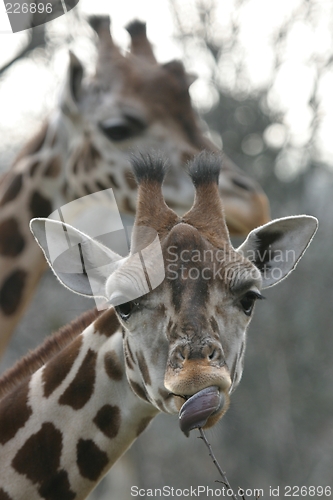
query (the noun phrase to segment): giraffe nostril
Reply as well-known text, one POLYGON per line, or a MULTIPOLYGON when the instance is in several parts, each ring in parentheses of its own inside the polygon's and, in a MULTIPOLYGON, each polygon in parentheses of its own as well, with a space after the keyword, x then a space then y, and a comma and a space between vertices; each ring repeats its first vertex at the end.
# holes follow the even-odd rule
POLYGON ((210 362, 218 362, 220 363, 223 359, 223 351, 221 346, 214 343, 214 344, 209 346, 208 352, 206 354, 206 359, 210 362))
POLYGON ((216 356, 216 349, 214 348, 209 356, 208 356, 210 360, 213 360, 216 356))
POLYGON ((177 353, 177 356, 179 360, 184 361, 186 358, 184 352, 181 350, 180 349, 177 353))

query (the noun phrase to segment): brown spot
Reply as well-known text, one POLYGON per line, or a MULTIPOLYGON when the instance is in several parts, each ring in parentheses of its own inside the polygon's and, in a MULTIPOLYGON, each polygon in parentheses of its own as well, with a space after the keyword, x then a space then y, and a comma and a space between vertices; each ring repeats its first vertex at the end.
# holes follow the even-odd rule
POLYGON ((13 314, 16 312, 20 305, 25 283, 27 277, 27 273, 22 270, 16 270, 11 273, 6 279, 3 284, 0 290, 0 306, 4 314, 8 316, 13 314))
POLYGON ((146 385, 151 385, 151 380, 148 367, 143 354, 141 350, 137 353, 138 365, 139 363, 139 368, 143 377, 144 381, 146 385))
POLYGON ((28 405, 29 379, 23 383, 20 384, 15 391, 13 391, 4 397, 0 402, 0 443, 4 444, 14 437, 18 431, 23 427, 33 412, 28 405))
POLYGON ((0 500, 13 500, 12 497, 10 497, 1 487, 0 489, 0 500))
POLYGON ((119 184, 116 179, 114 175, 111 173, 109 173, 108 176, 110 182, 112 187, 116 187, 114 188, 118 189, 120 188, 119 184))
POLYGON ((40 162, 39 161, 35 161, 30 165, 29 172, 31 177, 33 177, 34 176, 37 169, 40 164, 40 162))
POLYGON ((23 182, 23 176, 20 172, 20 174, 14 176, 8 186, 4 193, 4 194, 0 202, 0 206, 3 206, 17 197, 17 196, 21 190, 23 182))
POLYGON ((43 483, 49 480, 55 475, 60 464, 60 460, 62 449, 62 433, 51 422, 45 422, 38 432, 30 436, 16 454, 12 462, 12 465, 18 473, 25 475, 34 483, 43 483))
POLYGON ((44 175, 47 177, 55 178, 60 174, 61 170, 61 161, 59 156, 54 156, 56 157, 53 157, 47 166, 46 171, 45 169, 44 175))
POLYGON ((41 497, 47 500, 74 500, 77 494, 70 490, 70 485, 67 472, 62 469, 60 471, 54 474, 50 477, 44 479, 41 486, 38 491, 40 493, 41 497))
POLYGON ((113 308, 110 308, 102 314, 94 324, 95 328, 95 332, 101 334, 105 335, 107 337, 111 337, 118 329, 120 325, 119 321, 113 308))
POLYGON ((133 172, 129 170, 128 170, 126 171, 125 172, 125 179, 128 186, 131 190, 133 190, 137 189, 137 184, 135 180, 133 172))
POLYGON ((120 410, 118 406, 114 406, 106 404, 98 411, 93 421, 95 424, 101 431, 106 436, 111 439, 117 436, 120 427, 121 421, 120 410))
POLYGON ((123 371, 122 366, 117 355, 115 351, 108 351, 105 355, 104 360, 104 364, 106 372, 109 377, 114 380, 119 381, 122 379, 123 375, 123 371))
POLYGON ((70 344, 57 356, 49 361, 45 366, 42 376, 44 385, 44 396, 49 397, 52 393, 62 382, 65 379, 72 367, 76 358, 77 358, 79 352, 82 344, 82 336, 79 336, 70 344))
POLYGON ((137 428, 136 435, 137 436, 139 436, 147 427, 151 421, 153 417, 146 417, 142 419, 137 428))
POLYGON ((150 403, 148 396, 144 388, 136 382, 130 379, 129 380, 129 384, 134 393, 139 397, 145 401, 149 403, 150 403))
POLYGON ((30 210, 33 218, 38 217, 47 217, 51 214, 52 210, 52 206, 51 202, 36 191, 32 194, 29 205, 30 210))
POLYGON ((76 410, 81 409, 90 399, 93 393, 96 374, 96 362, 97 354, 93 351, 89 349, 74 379, 59 399, 59 404, 67 405, 76 410))
POLYGON ((0 225, 0 254, 4 256, 10 257, 14 257, 20 254, 24 248, 25 244, 24 239, 20 233, 19 227, 17 222, 13 217, 4 221, 0 225))
POLYGON ((86 440, 80 439, 77 445, 77 464, 81 475, 86 478, 90 479, 92 482, 97 480, 108 463, 108 458, 106 453, 98 448, 98 446, 91 440, 86 440))

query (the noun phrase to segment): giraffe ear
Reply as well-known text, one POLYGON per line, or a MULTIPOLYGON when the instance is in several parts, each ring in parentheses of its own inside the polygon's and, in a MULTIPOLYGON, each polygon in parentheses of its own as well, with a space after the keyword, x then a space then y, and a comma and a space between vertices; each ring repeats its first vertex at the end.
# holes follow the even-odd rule
POLYGON ((48 219, 38 218, 30 221, 30 229, 43 252, 48 263, 55 274, 63 285, 78 294, 90 297, 106 299, 105 286, 107 278, 126 260, 119 255, 82 232, 65 223, 48 219))
POLYGON ((82 83, 83 73, 83 67, 81 63, 74 53, 69 50, 69 64, 65 81, 65 83, 60 99, 60 106, 65 114, 77 114, 78 112, 77 104, 80 98, 81 94, 82 83))
POLYGON ((237 250, 256 265, 261 272, 263 283, 262 287, 266 288, 276 284, 288 276, 294 269, 312 240, 317 230, 318 225, 318 221, 315 217, 303 215, 278 219, 270 222, 250 232, 246 240, 237 250))

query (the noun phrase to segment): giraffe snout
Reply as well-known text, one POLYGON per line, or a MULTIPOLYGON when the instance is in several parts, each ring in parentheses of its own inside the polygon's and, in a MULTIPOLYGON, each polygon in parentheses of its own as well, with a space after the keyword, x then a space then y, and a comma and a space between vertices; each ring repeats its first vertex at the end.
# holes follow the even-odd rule
POLYGON ((198 343, 192 341, 180 342, 172 347, 170 352, 166 370, 164 383, 166 388, 175 394, 186 395, 191 395, 209 386, 216 386, 223 392, 227 394, 231 385, 231 379, 229 371, 225 362, 223 351, 220 343, 211 339, 207 339, 198 343))
POLYGON ((169 358, 169 363, 172 368, 176 369, 182 368, 187 361, 197 360, 198 361, 205 361, 207 365, 216 366, 223 366, 225 363, 222 347, 217 341, 209 339, 200 343, 194 343, 190 341, 183 343, 176 344, 171 351, 169 358))

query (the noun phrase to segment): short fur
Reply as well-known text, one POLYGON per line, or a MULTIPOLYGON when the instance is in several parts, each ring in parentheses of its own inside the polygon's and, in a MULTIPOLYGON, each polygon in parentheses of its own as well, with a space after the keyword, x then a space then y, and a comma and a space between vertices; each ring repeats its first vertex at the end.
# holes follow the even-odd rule
POLYGON ((143 34, 146 35, 146 23, 143 22, 138 20, 133 20, 133 21, 129 23, 126 27, 126 29, 130 35, 131 37, 143 34))
POLYGON ((215 154, 207 151, 203 151, 198 155, 197 155, 191 163, 189 169, 189 174, 195 187, 198 187, 199 185, 208 184, 214 182, 218 184, 219 180, 219 176, 221 168, 222 159, 221 155, 215 154))
POLYGON ((166 174, 167 170, 167 160, 160 155, 156 153, 155 154, 137 155, 139 156, 133 155, 132 160, 132 165, 135 177, 139 185, 142 181, 155 181, 162 184, 166 174))
POLYGON ((109 16, 105 15, 106 16, 101 15, 97 15, 95 16, 89 16, 89 17, 88 21, 91 27, 98 33, 98 32, 102 25, 109 27, 110 25, 110 20, 109 16))

